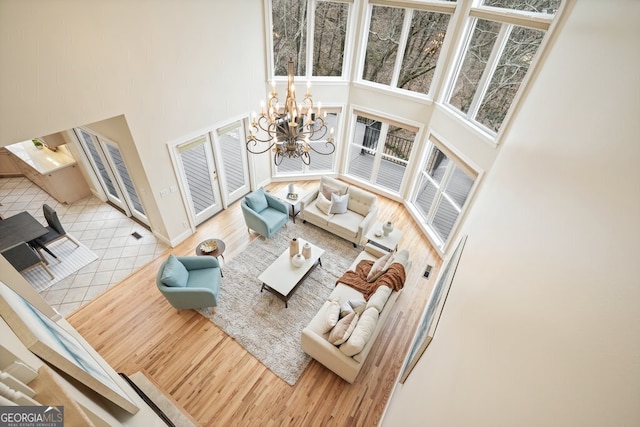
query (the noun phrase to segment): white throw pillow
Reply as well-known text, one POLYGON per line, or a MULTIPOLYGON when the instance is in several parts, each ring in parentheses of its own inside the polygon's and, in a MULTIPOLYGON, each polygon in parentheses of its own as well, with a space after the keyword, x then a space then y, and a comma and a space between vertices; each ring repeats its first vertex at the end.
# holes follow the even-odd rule
POLYGON ((347 212, 349 198, 349 194, 341 195, 336 193, 332 193, 331 198, 331 204, 330 213, 337 214, 343 214, 347 212))
POLYGON ((331 331, 328 338, 329 342, 337 346, 345 342, 349 337, 353 331, 358 321, 359 316, 354 312, 352 312, 338 321, 338 322, 335 326, 331 331))
POLYGON ((350 304, 349 301, 345 301, 341 306, 340 311, 340 316, 341 318, 353 312, 354 312, 353 308, 350 304))
POLYGON ((340 306, 339 302, 335 301, 329 301, 329 303, 324 314, 325 314, 323 321, 322 330, 322 334, 329 332, 337 323, 340 317, 340 306))
POLYGON ((340 350, 347 356, 353 356, 361 352, 373 334, 375 330, 379 315, 378 311, 374 308, 370 308, 364 311, 356 326, 347 341, 340 346, 340 350))
POLYGON ((389 252, 376 260, 373 264, 367 277, 367 281, 371 283, 375 281, 378 277, 384 273, 388 267, 388 263, 392 260, 393 252, 389 252))
POLYGON ((350 298, 349 303, 355 312, 359 315, 361 315, 365 309, 367 302, 363 299, 351 299, 350 298))
POLYGON ((378 310, 378 312, 381 312, 388 299, 391 294, 391 288, 387 286, 379 286, 372 296, 369 299, 365 311, 372 307, 378 310))
POLYGON ((330 214, 331 207, 332 205, 331 201, 326 198, 322 193, 319 193, 317 198, 316 201, 316 205, 318 209, 326 215, 330 214))

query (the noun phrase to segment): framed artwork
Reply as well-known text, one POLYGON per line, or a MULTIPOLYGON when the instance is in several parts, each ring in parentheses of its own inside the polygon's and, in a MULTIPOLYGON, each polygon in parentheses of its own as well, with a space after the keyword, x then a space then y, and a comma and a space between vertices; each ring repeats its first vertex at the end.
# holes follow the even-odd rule
POLYGON ((13 331, 27 348, 36 355, 53 366, 96 392, 121 408, 132 414, 136 413, 139 409, 134 402, 127 394, 74 336, 41 312, 21 296, 0 281, 0 313, 2 317, 13 331))
POLYGON ((402 370, 399 382, 403 384, 430 343, 433 338, 453 280, 459 262, 468 236, 464 235, 459 241, 449 260, 445 263, 439 275, 436 283, 425 308, 423 315, 415 335, 414 340, 402 370))

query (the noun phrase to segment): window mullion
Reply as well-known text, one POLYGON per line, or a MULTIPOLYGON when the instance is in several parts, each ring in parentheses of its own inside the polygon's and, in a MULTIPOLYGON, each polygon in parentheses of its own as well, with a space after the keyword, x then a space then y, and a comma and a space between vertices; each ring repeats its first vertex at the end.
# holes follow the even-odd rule
POLYGON ((314 51, 313 51, 315 31, 315 12, 316 8, 317 0, 307 0, 307 26, 306 49, 306 76, 305 76, 307 80, 313 77, 313 61, 314 51))
POLYGON ((390 84, 391 87, 397 87, 402 66, 404 55, 408 41, 409 34, 411 27, 413 13, 413 9, 405 9, 402 31, 398 45, 398 51, 396 55, 396 59, 392 78, 390 84))
POLYGON ((486 65, 471 103, 467 115, 469 119, 474 120, 477 113, 483 100, 493 75, 508 39, 512 26, 507 24, 502 24, 501 29, 498 35, 490 56, 487 61, 486 65))

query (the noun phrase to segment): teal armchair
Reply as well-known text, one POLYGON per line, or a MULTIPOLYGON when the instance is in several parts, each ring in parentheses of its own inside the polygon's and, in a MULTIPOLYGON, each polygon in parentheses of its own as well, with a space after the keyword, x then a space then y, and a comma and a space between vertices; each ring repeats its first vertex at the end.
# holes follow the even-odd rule
POLYGON ((244 197, 241 203, 242 210, 249 233, 252 230, 268 239, 287 223, 289 217, 288 206, 283 202, 270 194, 265 192, 262 187, 244 197))
POLYGON ((191 256, 177 257, 172 254, 161 266, 156 279, 157 287, 173 307, 179 310, 211 307, 214 312, 217 305, 218 295, 221 282, 221 271, 219 263, 215 257, 207 256, 191 256))

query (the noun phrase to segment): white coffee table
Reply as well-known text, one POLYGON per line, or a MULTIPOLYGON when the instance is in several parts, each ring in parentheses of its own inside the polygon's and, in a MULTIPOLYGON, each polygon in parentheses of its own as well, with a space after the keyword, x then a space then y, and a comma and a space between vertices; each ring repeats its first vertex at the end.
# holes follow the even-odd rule
POLYGON ((376 222, 370 229, 365 236, 371 244, 379 248, 390 252, 396 249, 399 241, 403 234, 403 231, 395 227, 387 236, 384 236, 382 229, 382 222, 376 222))
MULTIPOLYGON (((297 288, 316 266, 321 265, 321 260, 324 250, 310 243, 311 249, 311 257, 305 260, 304 264, 299 267, 294 267, 290 260, 288 247, 258 278, 262 283, 261 291, 265 289, 271 292, 285 302, 285 307, 288 307, 288 300, 293 294, 297 288)), ((300 249, 307 242, 303 239, 299 238, 300 244, 300 249)))

